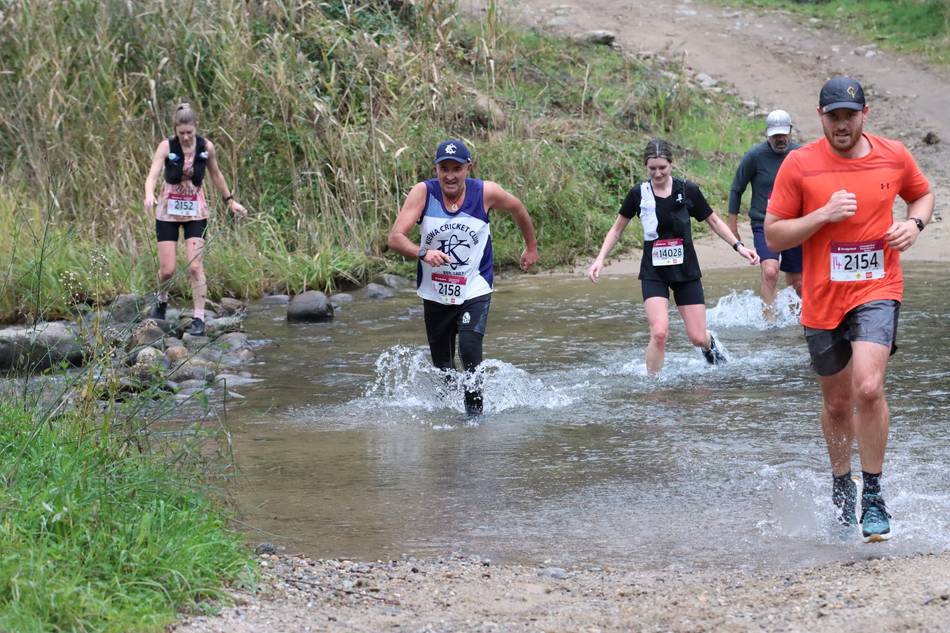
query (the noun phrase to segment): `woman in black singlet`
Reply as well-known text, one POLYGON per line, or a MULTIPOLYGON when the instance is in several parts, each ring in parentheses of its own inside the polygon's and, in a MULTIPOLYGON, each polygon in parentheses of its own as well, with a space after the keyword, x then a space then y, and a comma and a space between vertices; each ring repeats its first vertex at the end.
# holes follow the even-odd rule
POLYGON ((653 138, 644 150, 644 161, 650 176, 649 180, 632 188, 626 197, 614 224, 608 232, 598 255, 586 273, 596 283, 607 256, 632 218, 639 215, 643 226, 644 240, 639 277, 651 335, 646 352, 646 371, 652 376, 662 370, 669 327, 669 294, 671 290, 686 327, 687 335, 694 346, 699 347, 710 364, 725 363, 725 357, 711 334, 706 328, 706 309, 700 269, 692 239, 690 220, 706 221, 710 228, 752 265, 758 263, 758 255, 742 243, 711 208, 697 185, 691 182, 672 177, 672 149, 666 141, 653 138))

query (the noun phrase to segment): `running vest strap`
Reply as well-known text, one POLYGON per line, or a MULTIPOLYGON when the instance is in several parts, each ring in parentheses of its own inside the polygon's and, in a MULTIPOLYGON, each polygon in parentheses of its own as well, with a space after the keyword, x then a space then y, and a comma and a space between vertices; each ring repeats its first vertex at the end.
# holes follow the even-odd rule
POLYGON ((493 281, 492 252, 489 218, 484 203, 483 180, 468 178, 465 182, 465 194, 461 209, 450 213, 443 204, 441 188, 437 179, 426 180, 427 196, 420 222, 421 245, 427 249, 440 251, 449 257, 449 263, 434 268, 421 259, 417 266, 417 294, 424 299, 455 306, 473 298, 491 293, 493 281))
MULTIPOLYGON (((181 144, 176 135, 168 139, 169 145, 169 154, 165 161, 164 177, 166 182, 173 184, 179 184, 183 178, 185 157, 181 144)), ((203 181, 208 156, 206 148, 206 140, 200 136, 196 136, 195 158, 193 164, 193 174, 191 180, 195 187, 200 187, 203 181)))
MULTIPOLYGON (((643 237, 644 241, 652 241, 659 238, 658 229, 658 220, 656 212, 656 201, 651 184, 648 180, 640 184, 640 215, 643 231, 643 237)), ((686 185, 685 181, 677 181, 680 186, 676 203, 689 207, 689 201, 686 192, 686 185)), ((666 237, 691 237, 688 235, 671 235, 666 237)), ((677 184, 676 179, 673 184, 677 184)))

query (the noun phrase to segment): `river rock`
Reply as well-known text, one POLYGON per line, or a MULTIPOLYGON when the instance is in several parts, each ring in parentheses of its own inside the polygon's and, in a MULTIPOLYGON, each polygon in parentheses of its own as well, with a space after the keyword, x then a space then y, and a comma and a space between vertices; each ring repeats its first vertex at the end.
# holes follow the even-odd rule
POLYGON ((154 347, 144 347, 135 354, 135 361, 136 365, 158 366, 164 366, 165 364, 166 358, 164 353, 154 347))
POLYGON ((579 40, 585 43, 596 45, 612 46, 616 38, 615 34, 608 30, 594 30, 580 36, 579 40))
POLYGON ((174 368, 170 376, 173 380, 181 382, 192 380, 201 380, 205 384, 209 383, 214 379, 215 373, 214 368, 206 361, 193 357, 174 368))
POLYGON ((206 334, 211 337, 218 336, 225 333, 239 331, 243 329, 244 317, 235 315, 217 318, 213 318, 206 321, 205 325, 206 329, 206 334))
POLYGON ((287 320, 298 322, 325 322, 333 319, 333 308, 325 294, 318 291, 307 291, 293 297, 287 309, 287 320))
POLYGON ((0 371, 8 371, 12 369, 26 369, 32 371, 38 371, 58 366, 64 362, 70 365, 77 366, 82 365, 86 352, 77 331, 69 324, 62 322, 45 322, 33 327, 16 327, 0 330, 0 371))
POLYGON ((290 300, 289 295, 283 294, 277 294, 273 295, 264 296, 261 300, 261 304, 268 306, 278 306, 285 305, 289 304, 290 300))
POLYGON ((696 78, 697 82, 705 89, 710 90, 718 85, 718 81, 713 78, 709 75, 705 73, 697 73, 696 78))
POLYGON ((338 293, 331 296, 330 299, 335 308, 342 304, 351 303, 354 299, 353 295, 346 293, 338 293))
POLYGON ((125 349, 131 350, 139 347, 161 345, 165 335, 165 331, 160 326, 155 319, 146 319, 135 327, 125 349))
POLYGON ((377 284, 398 290, 405 288, 409 288, 412 284, 408 279, 394 274, 384 273, 376 277, 373 281, 377 284))
POLYGON ((207 336, 196 336, 189 334, 183 334, 182 340, 186 348, 193 351, 203 348, 210 344, 210 338, 207 336))
POLYGON ((230 332, 223 335, 216 340, 215 344, 221 348, 224 352, 232 352, 247 348, 249 344, 247 335, 242 332, 230 332))
POLYGON ((151 307, 144 296, 133 294, 121 294, 115 298, 109 308, 113 318, 119 322, 128 322, 136 320, 145 314, 151 307))
POLYGON ((392 298, 395 294, 391 288, 374 283, 370 283, 365 287, 363 292, 367 298, 374 299, 385 299, 392 298))
POLYGON ((932 131, 928 131, 924 136, 922 140, 925 144, 930 145, 935 145, 939 143, 940 139, 936 132, 932 131))
POLYGON ((245 364, 254 360, 255 356, 252 350, 246 348, 227 353, 220 358, 220 362, 231 367, 235 367, 245 364))
POLYGON ((166 358, 173 366, 187 359, 191 352, 187 348, 182 345, 178 345, 174 346, 166 347, 165 356, 166 358))
POLYGON ((222 385, 226 384, 228 388, 233 388, 244 385, 256 383, 260 381, 259 379, 250 378, 231 373, 222 373, 215 376, 214 383, 217 385, 222 385))
POLYGON ((538 572, 538 575, 542 577, 558 580, 562 580, 567 578, 568 574, 565 569, 558 567, 545 567, 538 572))

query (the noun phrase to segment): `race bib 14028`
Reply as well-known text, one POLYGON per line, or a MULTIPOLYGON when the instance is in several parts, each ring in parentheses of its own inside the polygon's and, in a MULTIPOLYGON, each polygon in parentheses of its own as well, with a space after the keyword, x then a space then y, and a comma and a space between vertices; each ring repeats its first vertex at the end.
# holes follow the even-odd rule
POLYGON ((659 239, 654 241, 652 249, 652 263, 654 267, 676 265, 684 263, 684 240, 680 238, 674 238, 672 239, 659 239))

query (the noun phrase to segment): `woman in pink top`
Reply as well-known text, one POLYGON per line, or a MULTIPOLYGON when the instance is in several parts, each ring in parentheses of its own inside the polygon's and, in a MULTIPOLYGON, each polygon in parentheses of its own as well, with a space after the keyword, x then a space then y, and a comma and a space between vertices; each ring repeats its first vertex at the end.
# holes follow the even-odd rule
POLYGON ((164 319, 168 300, 167 283, 174 275, 176 268, 176 247, 182 228, 184 232, 194 306, 194 317, 185 332, 197 336, 205 335, 204 310, 207 289, 203 265, 204 239, 209 212, 202 185, 206 172, 232 212, 242 217, 247 215, 246 209, 234 199, 218 166, 214 144, 197 134, 197 117, 188 103, 182 103, 177 108, 173 119, 175 136, 162 141, 155 151, 145 185, 145 211, 155 207, 159 263, 159 288, 157 304, 150 315, 154 318, 164 319), (156 205, 155 188, 159 173, 164 166, 164 180, 156 205))

